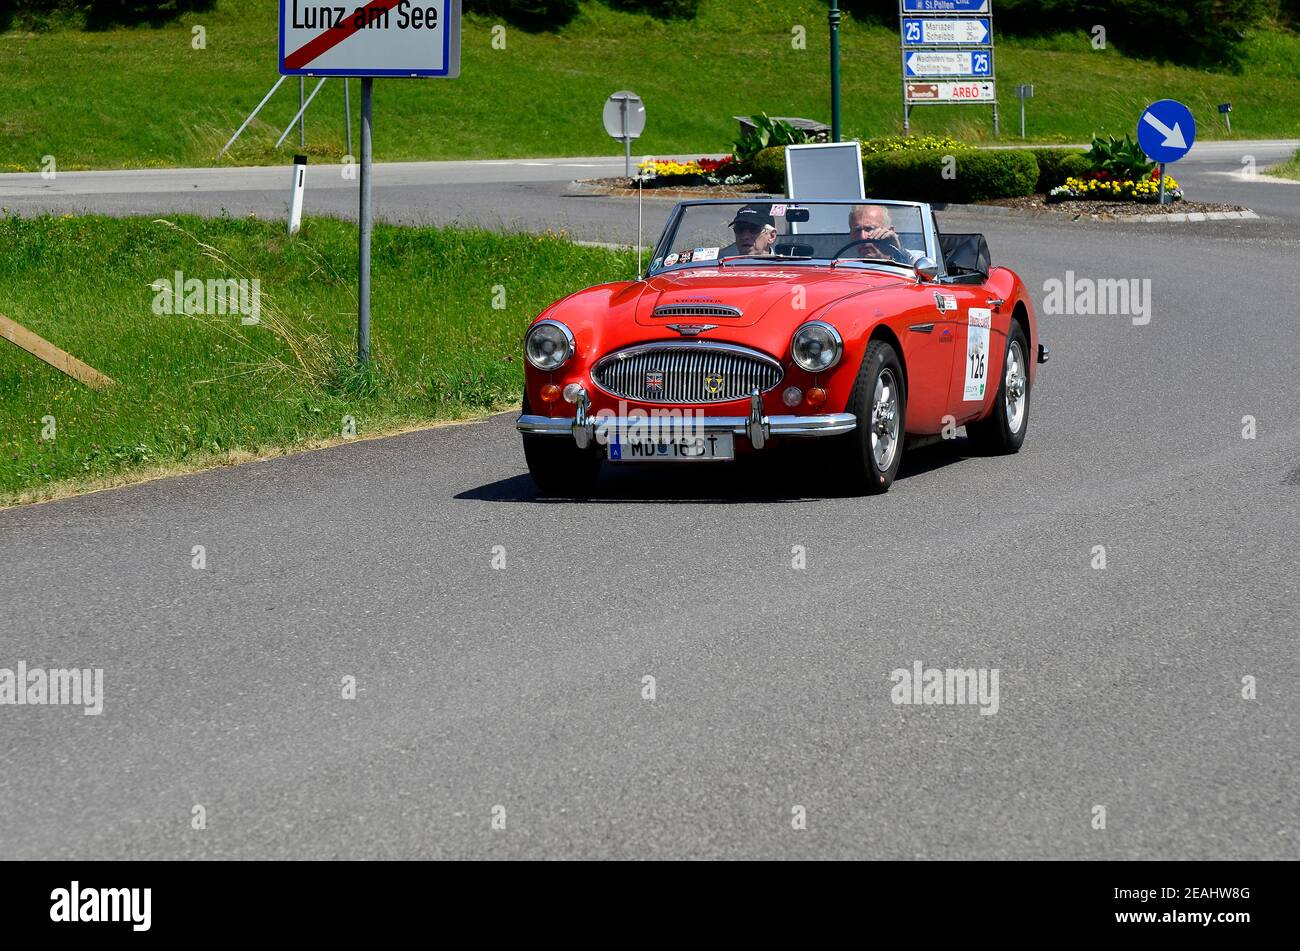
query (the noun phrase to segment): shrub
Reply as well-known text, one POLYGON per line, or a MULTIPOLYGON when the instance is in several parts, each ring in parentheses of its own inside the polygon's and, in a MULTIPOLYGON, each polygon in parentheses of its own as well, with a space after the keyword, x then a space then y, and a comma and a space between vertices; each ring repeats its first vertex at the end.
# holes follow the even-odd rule
POLYGON ((1061 184, 1069 177, 1080 177, 1091 169, 1091 165, 1084 153, 1076 150, 1055 148, 1032 149, 1039 168, 1039 176, 1034 190, 1039 193, 1044 193, 1061 184))
POLYGON ((660 19, 691 19, 697 15, 700 0, 603 0, 608 6, 633 12, 641 12, 660 19))
POLYGON ((217 0, 8 0, 0 5, 0 31, 16 24, 26 29, 46 29, 55 24, 79 26, 90 29, 104 29, 115 25, 164 24, 187 12, 211 10, 217 0))
MULTIPOLYGON (((960 149, 949 152, 936 150, 914 151, 886 151, 863 156, 865 193, 872 197, 938 202, 971 202, 1006 197, 1033 195, 1039 176, 1037 161, 1030 150, 1001 151, 960 149), (943 175, 948 155, 955 159, 956 178, 946 180, 943 175)), ((767 191, 780 192, 785 188, 784 148, 774 147, 758 152, 752 163, 754 179, 767 191)))
POLYGON ((949 153, 973 150, 975 146, 949 135, 940 136, 926 135, 895 136, 874 138, 860 141, 863 156, 885 152, 916 151, 938 151, 949 153))
POLYGON ((938 151, 882 153, 864 158, 864 181, 868 195, 873 197, 947 203, 965 203, 1000 198, 1032 195, 1040 173, 1033 153, 1027 150, 999 151, 980 150, 946 155, 938 151), (955 160, 955 175, 949 178, 944 176, 950 158, 955 160))
POLYGON ((579 9, 579 0, 465 0, 464 5, 465 12, 496 16, 517 27, 531 32, 553 31, 565 26, 575 18, 579 9))
POLYGON ((751 167, 754 181, 761 185, 766 191, 779 193, 783 191, 786 185, 784 147, 769 147, 759 152, 752 160, 751 167))
POLYGON ((1110 135, 1105 139, 1095 136, 1090 150, 1086 156, 1092 170, 1106 172, 1115 177, 1124 178, 1140 178, 1149 176, 1155 168, 1155 163, 1151 162, 1136 141, 1126 134, 1122 141, 1110 135))
POLYGON ((755 127, 735 142, 733 152, 737 162, 744 166, 749 166, 759 152, 770 147, 809 143, 812 136, 806 131, 795 127, 783 121, 769 117, 764 113, 748 117, 755 127))

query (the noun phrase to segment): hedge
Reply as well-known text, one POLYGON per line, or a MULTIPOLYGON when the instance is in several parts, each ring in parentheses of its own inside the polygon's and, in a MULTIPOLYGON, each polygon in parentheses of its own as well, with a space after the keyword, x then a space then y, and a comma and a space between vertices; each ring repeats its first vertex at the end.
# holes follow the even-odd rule
POLYGON ((967 203, 1000 198, 1032 195, 1039 176, 1038 165, 1033 153, 1027 150, 997 151, 981 151, 953 155, 936 152, 886 153, 870 156, 863 161, 865 187, 868 196, 905 200, 951 203, 967 203))
POLYGON ((1077 150, 1054 148, 1032 149, 1039 166, 1039 176, 1035 188, 1036 192, 1045 194, 1053 188, 1064 183, 1065 179, 1072 176, 1078 177, 1090 171, 1091 166, 1086 154, 1077 150))
MULTIPOLYGON (((1028 150, 980 151, 946 153, 938 151, 884 152, 866 156, 863 160, 864 182, 868 196, 903 200, 955 203, 964 203, 1007 197, 1032 195, 1039 180, 1039 167, 1033 152, 1028 150), (950 179, 944 176, 950 158, 953 175, 950 179)), ((771 148, 760 152, 753 162, 755 181, 768 191, 781 192, 785 185, 784 149, 771 148)))

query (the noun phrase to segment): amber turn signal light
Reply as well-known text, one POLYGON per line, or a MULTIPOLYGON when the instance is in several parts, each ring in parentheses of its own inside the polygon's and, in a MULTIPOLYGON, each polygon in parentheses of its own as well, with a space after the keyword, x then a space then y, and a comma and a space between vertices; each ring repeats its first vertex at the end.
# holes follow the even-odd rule
POLYGON ((545 384, 541 390, 541 397, 544 402, 550 404, 557 402, 560 397, 562 392, 561 387, 555 384, 545 384))

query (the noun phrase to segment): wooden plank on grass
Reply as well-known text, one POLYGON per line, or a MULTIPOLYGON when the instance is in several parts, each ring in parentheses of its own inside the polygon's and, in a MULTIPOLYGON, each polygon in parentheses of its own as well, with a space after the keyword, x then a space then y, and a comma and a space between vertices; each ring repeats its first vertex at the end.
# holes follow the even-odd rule
POLYGON ((113 385, 116 381, 47 341, 4 315, 0 313, 0 336, 65 374, 92 388, 102 388, 113 385))

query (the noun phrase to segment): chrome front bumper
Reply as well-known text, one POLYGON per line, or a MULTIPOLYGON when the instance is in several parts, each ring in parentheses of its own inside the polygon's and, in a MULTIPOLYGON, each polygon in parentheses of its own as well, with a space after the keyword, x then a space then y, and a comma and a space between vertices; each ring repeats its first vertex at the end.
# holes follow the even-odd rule
MULTIPOLYGON (((853 431, 857 424, 856 416, 846 413, 809 416, 763 416, 761 397, 755 391, 750 398, 750 415, 743 417, 705 416, 700 423, 690 422, 693 432, 712 433, 729 433, 747 438, 754 449, 763 449, 771 436, 801 438, 835 436, 853 431)), ((587 448, 596 441, 596 430, 603 423, 589 412, 589 401, 584 391, 579 400, 574 418, 521 415, 515 425, 520 433, 531 435, 571 436, 580 448, 587 448)), ((626 419, 606 420, 603 425, 632 429, 645 423, 630 422, 626 419)))

